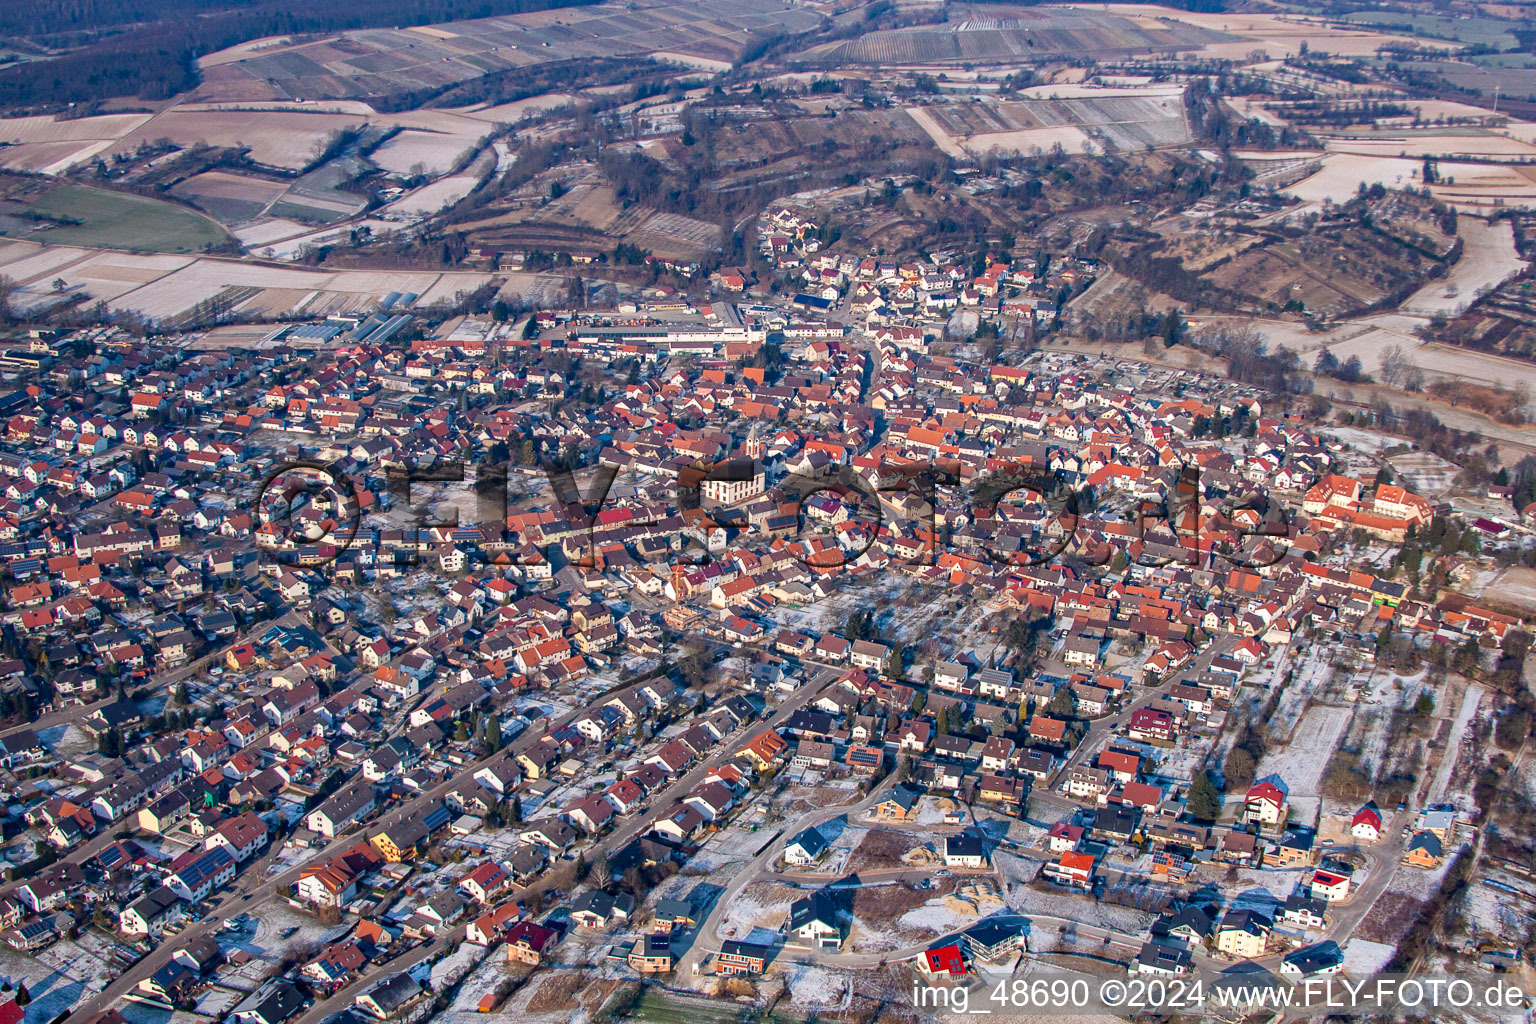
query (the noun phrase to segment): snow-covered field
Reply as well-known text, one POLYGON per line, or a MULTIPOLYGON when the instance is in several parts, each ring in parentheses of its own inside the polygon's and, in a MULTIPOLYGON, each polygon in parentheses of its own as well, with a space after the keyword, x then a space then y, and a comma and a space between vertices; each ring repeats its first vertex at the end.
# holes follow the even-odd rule
POLYGON ((941 898, 928 901, 922 906, 907 912, 897 922, 902 929, 928 931, 940 935, 966 928, 977 922, 978 916, 977 912, 961 909, 964 905, 954 899, 941 898))
POLYGON ((851 987, 847 979, 835 972, 806 965, 795 965, 786 972, 785 982, 791 1000, 795 1005, 804 1006, 834 1007, 844 1004, 851 993, 851 987))
POLYGON ((1379 971, 1390 959, 1395 951, 1394 945, 1353 938, 1343 945, 1345 971, 1357 977, 1366 977, 1379 971))
POLYGON ((397 215, 403 217, 414 217, 431 215, 459 201, 470 193, 478 180, 478 175, 466 173, 444 177, 410 192, 386 206, 382 212, 386 215, 397 215))
POLYGON ((1266 872, 1245 871, 1240 873, 1242 877, 1240 890, 1233 893, 1228 909, 1249 909, 1263 913, 1273 918, 1278 915, 1279 909, 1294 887, 1294 872, 1276 873, 1266 878, 1266 872))
POLYGON ((790 904, 799 896, 796 890, 770 882, 754 882, 743 888, 728 907, 719 929, 720 938, 743 939, 755 929, 777 929, 787 915, 790 904))
POLYGON ((451 954, 431 965, 430 980, 434 991, 443 991, 465 977, 487 954, 487 950, 483 947, 469 943, 465 943, 451 954))
POLYGON ((1006 896, 1008 907, 1028 916, 1049 916, 1087 926, 1112 929, 1131 934, 1138 934, 1154 920, 1152 914, 1068 894, 1038 890, 1019 883, 1033 877, 1037 864, 999 852, 994 858, 1010 882, 1006 896))
POLYGON ((1423 161, 1418 160, 1336 153, 1329 153, 1320 159, 1320 170, 1283 191, 1307 202, 1345 202, 1356 195, 1361 184, 1369 185, 1379 183, 1389 188, 1417 187, 1423 161))
POLYGON ((25 1008, 25 1024, 44 1024, 81 1001, 103 990, 120 972, 108 959, 109 941, 98 932, 87 930, 76 940, 62 940, 34 954, 26 954, 0 946, 0 978, 12 985, 25 984, 32 1000, 25 1008))
POLYGON ((1291 804, 1306 817, 1315 809, 1322 772, 1350 717, 1348 709, 1335 707, 1313 706, 1305 714, 1293 733, 1293 739, 1285 747, 1267 752, 1259 764, 1256 774, 1260 779, 1273 774, 1279 776, 1289 788, 1291 804))
POLYGON ((1482 290, 1493 288, 1529 265, 1518 257, 1511 224, 1506 219, 1492 223, 1468 216, 1458 218, 1457 234, 1464 241, 1463 254, 1446 277, 1429 283, 1406 299, 1400 307, 1406 311, 1433 315, 1456 314, 1472 302, 1482 290))
POLYGON ((1423 869, 1400 865, 1393 876, 1391 891, 1414 897, 1421 901, 1427 901, 1437 893, 1453 859, 1448 849, 1447 855, 1440 865, 1432 869, 1423 869))
POLYGON ((506 977, 505 956, 498 947, 480 963, 463 981, 458 990, 452 1007, 453 1011, 475 1011, 482 997, 491 993, 506 977))
POLYGON ((1493 889, 1479 883, 1467 887, 1462 898, 1462 911, 1471 927, 1477 931, 1495 937, 1517 936, 1523 934, 1530 917, 1527 906, 1516 897, 1493 889))
POLYGON ((1470 684, 1465 693, 1442 754, 1428 795, 1430 803, 1438 802, 1444 797, 1468 727, 1475 714, 1483 693, 1482 687, 1476 684, 1470 684))
POLYGON ((327 926, 313 917, 299 912, 280 900, 271 899, 254 912, 258 923, 250 944, 268 957, 280 957, 283 951, 311 943, 322 943, 333 935, 344 933, 348 926, 327 926), (286 938, 281 935, 290 928, 298 928, 293 934, 286 938))

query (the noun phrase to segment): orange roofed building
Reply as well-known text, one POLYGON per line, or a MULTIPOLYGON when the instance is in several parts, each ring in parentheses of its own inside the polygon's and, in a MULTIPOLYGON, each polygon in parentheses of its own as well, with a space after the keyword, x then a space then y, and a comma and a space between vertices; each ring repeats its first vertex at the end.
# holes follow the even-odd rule
POLYGON ((745 757, 760 771, 766 770, 787 750, 787 744, 774 730, 765 730, 747 741, 738 749, 737 756, 745 757))

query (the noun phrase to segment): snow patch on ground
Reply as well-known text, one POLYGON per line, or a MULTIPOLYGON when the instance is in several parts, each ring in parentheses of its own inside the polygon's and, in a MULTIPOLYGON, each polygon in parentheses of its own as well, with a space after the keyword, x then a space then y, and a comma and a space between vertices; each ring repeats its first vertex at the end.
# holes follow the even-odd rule
MULTIPOLYGON (((776 928, 788 914, 791 900, 772 900, 764 892, 762 901, 747 894, 751 886, 736 896, 728 908, 719 930, 722 938, 742 938, 754 928, 776 928)), ((792 892, 786 888, 779 891, 792 892)))
POLYGON ((930 901, 919 907, 905 913, 898 921, 899 926, 905 929, 930 931, 935 933, 942 934, 968 927, 977 920, 976 913, 960 913, 944 899, 930 901))
POLYGON ((1424 901, 1431 899, 1439 890, 1445 875, 1454 859, 1454 848, 1447 848, 1445 857, 1439 865, 1431 869, 1402 866, 1395 873, 1391 887, 1393 891, 1424 901))
POLYGON ((793 1003, 797 1005, 820 1006, 829 1006, 841 1004, 848 994, 848 983, 841 976, 827 970, 804 965, 795 965, 786 975, 785 982, 793 1003))
POLYGON ((1482 687, 1476 684, 1469 684, 1463 696, 1463 700, 1453 723, 1432 784, 1428 794, 1430 804, 1443 800, 1468 727, 1476 712, 1483 693, 1482 687))
POLYGON ((486 948, 469 943, 464 943, 450 955, 432 964, 430 977, 432 990, 440 992, 456 983, 472 970, 486 953, 486 948))
POLYGON ((1372 975, 1381 970, 1395 953, 1395 945, 1376 942, 1353 937, 1343 947, 1345 971, 1357 977, 1364 977, 1372 975))

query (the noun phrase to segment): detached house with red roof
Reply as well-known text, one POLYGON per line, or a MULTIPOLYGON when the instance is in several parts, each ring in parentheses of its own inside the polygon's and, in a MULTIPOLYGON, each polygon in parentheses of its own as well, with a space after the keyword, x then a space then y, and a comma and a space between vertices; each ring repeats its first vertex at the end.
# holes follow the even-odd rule
POLYGON ((765 730, 745 742, 737 751, 737 756, 745 757, 760 771, 768 768, 779 758, 783 756, 787 748, 787 742, 773 730, 765 730))
POLYGON ((1372 804, 1368 804, 1354 814, 1351 824, 1351 837, 1367 842, 1376 842, 1380 840, 1382 825, 1382 817, 1380 811, 1372 804))
POLYGON ((1273 829, 1284 823, 1287 812, 1288 791, 1280 777, 1272 775, 1254 784, 1249 790, 1245 798, 1244 820, 1249 823, 1273 829))
POLYGON ((487 904, 512 884, 510 876, 495 862, 488 861, 479 865, 461 879, 458 887, 478 903, 487 904))

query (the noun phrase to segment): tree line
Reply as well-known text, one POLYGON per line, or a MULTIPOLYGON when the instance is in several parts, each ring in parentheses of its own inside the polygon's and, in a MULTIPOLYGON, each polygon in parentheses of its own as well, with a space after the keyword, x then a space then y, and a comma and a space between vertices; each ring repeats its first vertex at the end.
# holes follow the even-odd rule
POLYGON ((51 109, 127 96, 160 101, 197 85, 197 57, 255 38, 479 18, 590 4, 597 0, 381 0, 364 6, 339 0, 314 0, 301 6, 270 0, 15 0, 0 6, 0 37, 31 39, 45 47, 66 49, 61 55, 21 63, 0 72, 0 106, 51 109))

